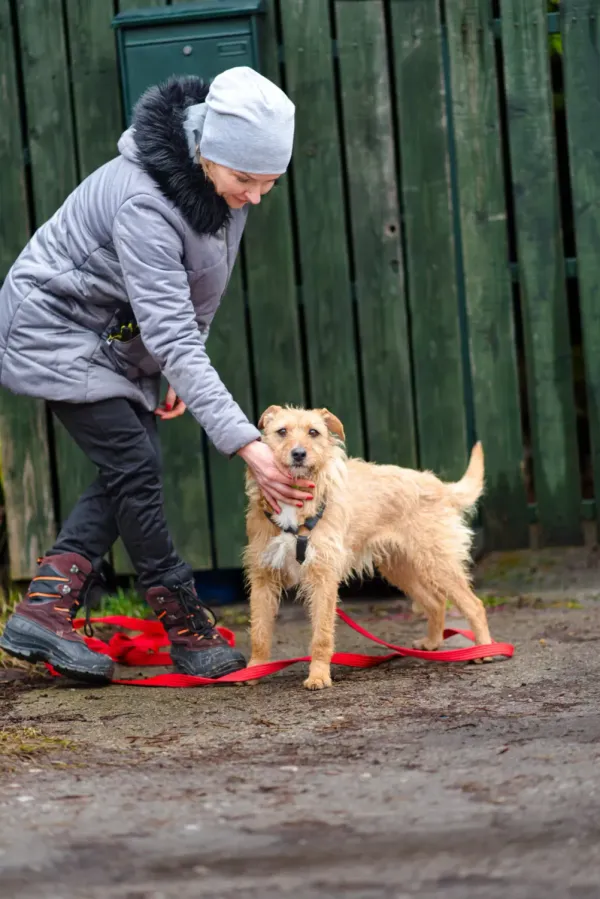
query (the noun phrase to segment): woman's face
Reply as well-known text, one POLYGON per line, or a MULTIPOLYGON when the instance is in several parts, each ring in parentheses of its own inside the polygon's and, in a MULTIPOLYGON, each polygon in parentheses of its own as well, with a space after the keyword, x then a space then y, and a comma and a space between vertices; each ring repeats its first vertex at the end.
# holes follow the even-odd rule
POLYGON ((239 209, 247 204, 258 205, 262 197, 270 191, 278 180, 279 175, 256 175, 235 170, 203 159, 202 164, 207 177, 212 181, 216 191, 226 202, 230 208, 239 209))

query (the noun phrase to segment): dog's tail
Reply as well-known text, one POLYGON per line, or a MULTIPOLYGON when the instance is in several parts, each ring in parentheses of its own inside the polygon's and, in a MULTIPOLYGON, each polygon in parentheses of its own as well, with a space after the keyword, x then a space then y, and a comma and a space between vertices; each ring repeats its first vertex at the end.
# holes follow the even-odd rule
POLYGON ((473 507, 484 491, 484 456, 482 444, 478 441, 473 448, 467 469, 461 480, 448 485, 452 502, 460 509, 465 511, 473 507))

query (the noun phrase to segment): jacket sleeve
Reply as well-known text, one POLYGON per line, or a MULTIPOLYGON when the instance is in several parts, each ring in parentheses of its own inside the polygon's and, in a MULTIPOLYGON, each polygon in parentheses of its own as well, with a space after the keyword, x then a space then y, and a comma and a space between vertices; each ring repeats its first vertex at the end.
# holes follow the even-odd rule
POLYGON ((186 273, 183 263, 182 238, 177 227, 177 215, 151 196, 142 195, 130 199, 120 207, 115 217, 113 229, 113 240, 122 269, 126 290, 139 327, 144 345, 159 364, 166 378, 219 451, 232 456, 237 450, 260 437, 260 433, 250 422, 225 387, 209 359, 196 320, 186 273))

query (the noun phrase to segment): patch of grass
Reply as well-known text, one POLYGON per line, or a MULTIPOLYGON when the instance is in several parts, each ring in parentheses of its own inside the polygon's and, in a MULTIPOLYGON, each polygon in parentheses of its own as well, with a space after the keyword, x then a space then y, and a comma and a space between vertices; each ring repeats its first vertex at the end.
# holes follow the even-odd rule
POLYGON ((249 626, 250 620, 250 615, 248 611, 237 609, 219 608, 217 612, 218 622, 224 626, 232 628, 236 626, 241 627, 245 627, 249 626))
POLYGON ((72 741, 63 738, 48 736, 31 727, 19 727, 8 729, 0 730, 0 757, 17 757, 28 758, 35 755, 60 750, 68 750, 73 749, 75 745, 72 741))
MULTIPOLYGON (((13 610, 21 598, 21 593, 13 587, 8 594, 4 591, 0 591, 0 631, 3 631, 5 624, 13 610)), ((14 658, 4 653, 0 649, 0 668, 26 668, 31 667, 26 663, 14 658)))
POLYGON ((550 608, 576 609, 580 609, 584 608, 583 604, 579 600, 573 599, 566 599, 562 600, 559 600, 549 603, 550 608))
POLYGON ((115 594, 103 597, 97 613, 98 617, 113 616, 119 615, 131 617, 146 618, 150 617, 151 611, 147 605, 134 590, 119 588, 115 594))
POLYGON ((4 590, 0 592, 0 625, 2 628, 14 608, 21 598, 20 592, 13 587, 7 595, 4 590))
POLYGON ((482 602, 485 607, 490 608, 494 608, 499 607, 507 603, 507 599, 505 596, 485 595, 480 596, 482 602))

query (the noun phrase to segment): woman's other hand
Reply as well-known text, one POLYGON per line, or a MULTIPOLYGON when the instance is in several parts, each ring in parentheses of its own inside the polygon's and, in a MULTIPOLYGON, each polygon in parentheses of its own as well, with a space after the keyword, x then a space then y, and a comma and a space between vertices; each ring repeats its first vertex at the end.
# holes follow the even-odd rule
POLYGON ((155 414, 162 420, 169 420, 181 416, 186 410, 186 404, 176 394, 173 388, 169 386, 164 402, 155 410, 155 414))
POLYGON ((294 479, 290 473, 278 463, 273 452, 266 444, 259 441, 254 441, 238 451, 238 455, 242 457, 251 470, 257 482, 264 497, 277 514, 281 512, 279 502, 302 507, 304 501, 313 499, 312 493, 304 490, 313 491, 314 485, 311 481, 294 479))

